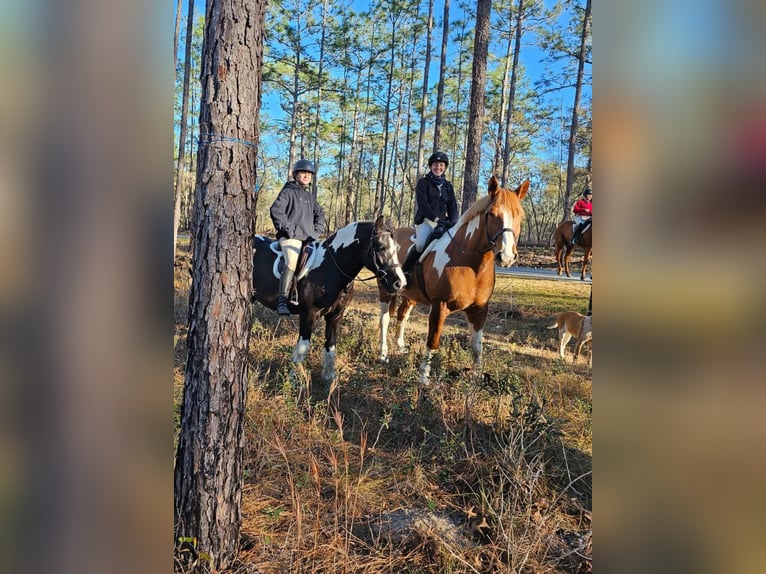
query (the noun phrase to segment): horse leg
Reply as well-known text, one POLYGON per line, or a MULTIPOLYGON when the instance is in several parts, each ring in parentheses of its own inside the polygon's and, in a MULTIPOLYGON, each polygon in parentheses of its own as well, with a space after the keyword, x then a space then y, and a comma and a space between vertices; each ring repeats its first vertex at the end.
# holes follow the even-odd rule
POLYGON ((585 281, 586 268, 591 255, 592 247, 587 247, 586 246, 585 251, 583 258, 583 265, 581 275, 581 280, 585 281))
POLYGON ((474 361, 474 368, 478 374, 480 370, 482 362, 483 329, 488 313, 488 304, 480 307, 473 307, 466 310, 465 312, 468 319, 471 336, 471 349, 474 361))
POLYGON ((325 340, 323 362, 323 371, 322 373, 323 381, 327 383, 332 383, 336 377, 336 345, 342 319, 345 309, 338 310, 340 311, 325 315, 325 340))
POLYGON ((402 298, 402 302, 399 306, 397 313, 397 344, 400 353, 406 353, 407 351, 405 336, 405 329, 410 316, 411 312, 415 305, 415 301, 406 298, 402 298))
POLYGON ((305 389, 307 397, 310 392, 311 376, 306 371, 303 364, 308 353, 310 345, 311 336, 316 318, 313 313, 303 313, 300 315, 299 328, 299 337, 291 359, 292 365, 289 375, 293 386, 300 389, 299 400, 305 389))
POLYGON ((445 319, 449 313, 445 302, 432 302, 431 309, 429 315, 429 323, 426 354, 420 368, 420 382, 425 385, 429 384, 431 365, 431 359, 434 353, 438 350, 441 333, 445 319))
POLYGON ((379 361, 383 363, 388 363, 388 331, 392 309, 396 303, 396 295, 385 300, 381 300, 380 305, 379 327, 380 331, 379 354, 379 361))
POLYGON ((571 277, 570 269, 569 264, 569 260, 573 252, 574 246, 568 245, 565 252, 563 257, 564 263, 564 267, 565 273, 567 277, 571 277))
POLYGON ((562 261, 563 257, 562 257, 564 249, 563 243, 557 243, 556 248, 556 256, 557 268, 558 266, 557 272, 558 276, 562 276, 562 266, 563 268, 562 261))

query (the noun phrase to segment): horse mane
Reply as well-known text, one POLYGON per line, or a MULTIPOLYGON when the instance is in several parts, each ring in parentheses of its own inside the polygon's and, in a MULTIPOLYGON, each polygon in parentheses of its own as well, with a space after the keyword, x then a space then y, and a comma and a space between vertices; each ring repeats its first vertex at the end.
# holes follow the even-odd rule
POLYGON ((479 199, 472 205, 468 209, 467 211, 462 214, 458 221, 458 225, 461 225, 471 220, 474 216, 482 214, 489 206, 492 200, 491 196, 488 194, 479 199))

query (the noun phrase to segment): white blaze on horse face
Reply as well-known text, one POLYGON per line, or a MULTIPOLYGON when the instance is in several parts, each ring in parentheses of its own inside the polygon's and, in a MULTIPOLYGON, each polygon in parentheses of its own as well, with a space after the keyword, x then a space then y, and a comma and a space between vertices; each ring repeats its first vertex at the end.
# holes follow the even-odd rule
MULTIPOLYGON (((385 240, 387 252, 391 255, 391 259, 394 264, 400 264, 398 257, 398 252, 397 245, 392 236, 385 240)), ((406 286, 407 282, 405 275, 400 266, 395 267, 395 273, 403 288, 406 286)))
POLYGON ((508 213, 503 213, 503 227, 509 230, 502 233, 502 249, 500 253, 500 263, 502 267, 509 267, 514 263, 516 256, 514 251, 515 243, 515 234, 510 230, 514 229, 513 224, 513 219, 512 215, 508 213))
POLYGON ((308 352, 310 343, 308 339, 299 338, 298 342, 294 350, 292 357, 292 362, 298 364, 302 363, 305 359, 308 352))

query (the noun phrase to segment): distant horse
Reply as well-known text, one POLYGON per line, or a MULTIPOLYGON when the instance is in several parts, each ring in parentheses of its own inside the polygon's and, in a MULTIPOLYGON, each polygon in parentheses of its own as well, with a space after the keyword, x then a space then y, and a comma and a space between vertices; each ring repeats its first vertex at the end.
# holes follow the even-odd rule
MULTIPOLYGON (((571 277, 569 266, 569 259, 575 247, 568 243, 573 234, 573 223, 570 219, 558 225, 554 233, 554 238, 556 249, 556 259, 558 267, 558 275, 562 276, 562 267, 568 277, 571 277)), ((585 280, 586 268, 591 256, 592 250, 592 225, 581 234, 580 239, 576 245, 584 250, 583 263, 581 275, 581 280, 585 280)))
MULTIPOLYGON (((405 351, 404 329, 412 309, 416 303, 430 305, 426 355, 420 367, 420 381, 427 384, 429 379, 431 357, 437 351, 444 322, 447 316, 456 311, 463 311, 468 319, 471 335, 471 345, 475 368, 481 366, 483 329, 488 313, 488 303, 495 287, 495 264, 505 267, 511 266, 517 258, 517 245, 524 213, 521 202, 529 190, 529 179, 513 191, 500 188, 494 175, 488 183, 488 195, 480 199, 461 216, 456 224, 441 237, 428 245, 419 261, 408 276, 407 284, 401 292, 402 300, 397 313, 398 322, 397 343, 400 350, 405 351)), ((379 284, 379 298, 381 302, 380 329, 380 361, 388 362, 387 332, 391 314, 396 309, 397 295, 388 293, 379 284)), ((413 228, 398 228, 394 234, 399 247, 399 256, 402 261, 413 241, 413 228)))
MULTIPOLYGON (((335 380, 335 347, 343 315, 353 295, 353 280, 364 266, 374 273, 380 285, 389 293, 396 293, 406 282, 400 265, 393 236, 393 229, 381 216, 375 222, 367 221, 353 222, 340 229, 320 243, 315 243, 315 251, 304 267, 296 273, 298 303, 289 302, 290 313, 299 314, 299 338, 292 357, 292 376, 298 371, 303 372, 302 364, 308 353, 312 331, 319 318, 323 316, 326 324, 323 369, 323 378, 327 383, 335 380)), ((278 298, 279 274, 278 267, 283 258, 278 244, 268 237, 256 236, 254 242, 254 299, 270 309, 276 309, 278 298)))

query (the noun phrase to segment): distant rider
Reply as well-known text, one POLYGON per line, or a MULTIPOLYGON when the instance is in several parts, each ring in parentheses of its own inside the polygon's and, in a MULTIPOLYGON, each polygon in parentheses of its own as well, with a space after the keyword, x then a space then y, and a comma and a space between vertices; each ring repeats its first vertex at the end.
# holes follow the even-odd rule
POLYGON ((411 248, 401 269, 406 272, 412 268, 423 252, 432 235, 436 238, 441 237, 445 231, 455 224, 458 218, 458 209, 453 185, 443 177, 449 162, 448 157, 445 153, 438 151, 431 155, 428 161, 429 171, 418 182, 416 187, 415 242, 411 248))
POLYGON ((582 194, 582 198, 578 199, 573 206, 572 210, 574 217, 573 234, 572 238, 569 242, 569 245, 573 245, 579 241, 583 232, 587 227, 586 223, 590 223, 592 219, 592 192, 590 188, 586 188, 582 194))
POLYGON ((289 315, 288 296, 298 261, 303 241, 318 238, 325 230, 325 216, 323 210, 314 197, 311 191, 311 179, 317 173, 312 161, 301 159, 294 164, 292 172, 293 180, 287 181, 270 208, 270 215, 277 232, 276 236, 279 242, 284 258, 285 263, 280 280, 277 310, 278 315, 289 315))

